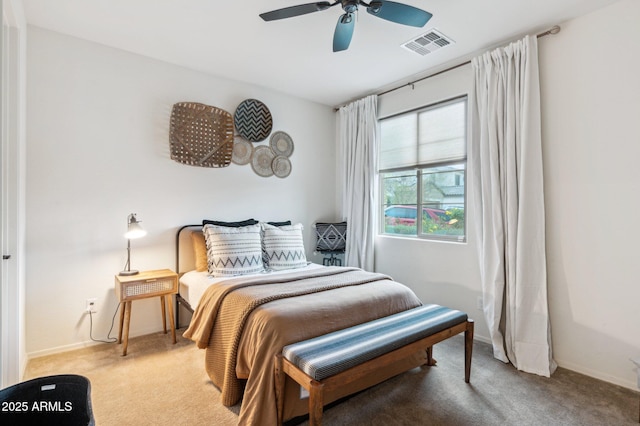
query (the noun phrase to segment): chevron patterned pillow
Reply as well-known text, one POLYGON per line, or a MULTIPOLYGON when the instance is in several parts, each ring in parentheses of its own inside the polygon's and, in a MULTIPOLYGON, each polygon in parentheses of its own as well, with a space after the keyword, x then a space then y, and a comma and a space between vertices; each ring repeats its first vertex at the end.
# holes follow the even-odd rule
POLYGON ((288 225, 278 227, 270 225, 266 223, 261 223, 263 234, 262 242, 264 254, 268 262, 268 268, 274 270, 282 270, 303 267, 307 265, 302 233, 303 228, 302 224, 288 225))
POLYGON ((208 273, 215 277, 226 277, 260 272, 264 270, 264 265, 262 260, 261 231, 260 224, 241 227, 226 227, 207 224, 203 228, 207 246, 208 273))

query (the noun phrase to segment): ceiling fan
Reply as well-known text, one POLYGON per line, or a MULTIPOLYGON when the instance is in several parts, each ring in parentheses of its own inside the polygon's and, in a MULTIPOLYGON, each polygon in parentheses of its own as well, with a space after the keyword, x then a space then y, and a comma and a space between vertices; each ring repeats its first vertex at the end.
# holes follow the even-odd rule
POLYGON ((333 52, 346 50, 349 46, 353 35, 355 20, 355 14, 358 10, 358 6, 364 6, 369 14, 396 23, 417 27, 422 27, 428 22, 432 14, 412 6, 391 1, 379 1, 375 0, 368 3, 361 0, 342 0, 331 3, 327 1, 303 4, 270 11, 259 15, 264 21, 278 20, 326 10, 340 4, 345 13, 339 17, 334 33, 333 46, 333 52))

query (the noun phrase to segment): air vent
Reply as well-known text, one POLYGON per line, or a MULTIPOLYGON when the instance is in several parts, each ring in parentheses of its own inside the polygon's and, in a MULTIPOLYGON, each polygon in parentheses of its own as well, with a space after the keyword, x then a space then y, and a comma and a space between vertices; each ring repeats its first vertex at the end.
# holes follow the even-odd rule
POLYGON ((402 47, 408 50, 424 56, 435 51, 452 44, 455 43, 453 40, 441 33, 435 29, 431 29, 426 33, 419 36, 403 44, 402 47))

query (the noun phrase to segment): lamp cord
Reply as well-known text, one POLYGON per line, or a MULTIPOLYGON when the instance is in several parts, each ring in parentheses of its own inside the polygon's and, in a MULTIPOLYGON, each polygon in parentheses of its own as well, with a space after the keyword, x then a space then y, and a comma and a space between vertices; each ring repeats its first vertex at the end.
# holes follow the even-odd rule
POLYGON ((113 329, 116 315, 122 303, 120 301, 117 307, 112 318, 111 326, 108 333, 106 340, 96 339, 94 339, 92 335, 93 321, 92 316, 92 312, 89 311, 90 321, 90 339, 93 341, 105 343, 115 343, 119 340, 118 339, 114 337, 110 337, 110 335, 113 329))

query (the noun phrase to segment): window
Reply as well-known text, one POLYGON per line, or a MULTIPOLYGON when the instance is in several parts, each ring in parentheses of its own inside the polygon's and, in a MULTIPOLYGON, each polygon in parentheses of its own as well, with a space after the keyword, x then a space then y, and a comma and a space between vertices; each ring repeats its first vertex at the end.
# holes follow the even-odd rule
POLYGON ((467 98, 463 97, 380 120, 381 139, 379 161, 381 213, 381 233, 388 235, 414 236, 420 238, 465 241, 466 235, 465 221, 466 131, 467 98))

